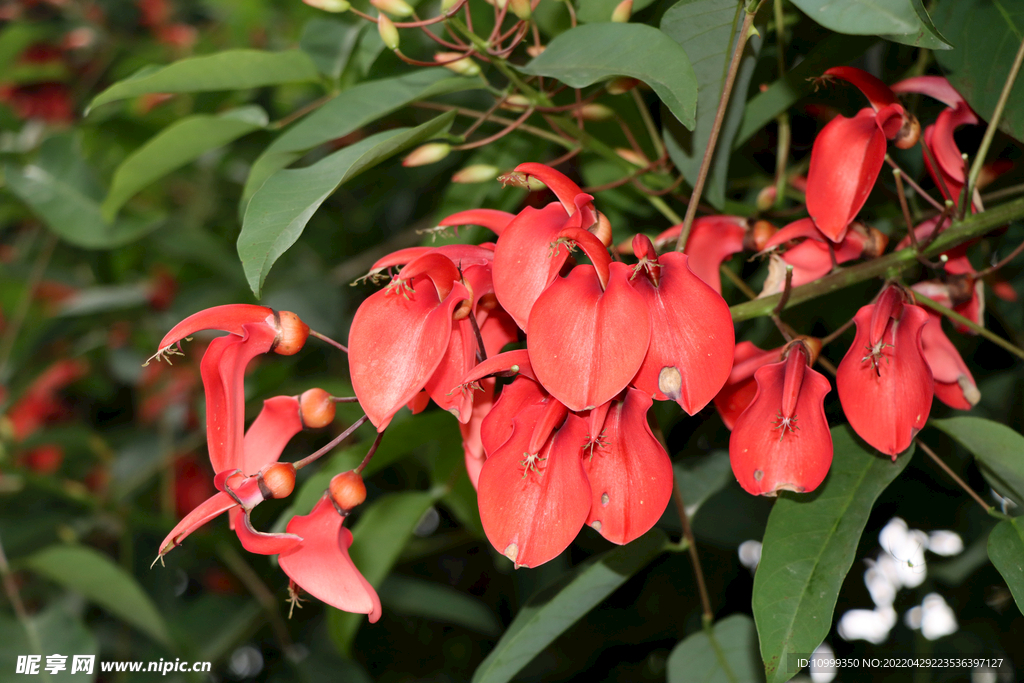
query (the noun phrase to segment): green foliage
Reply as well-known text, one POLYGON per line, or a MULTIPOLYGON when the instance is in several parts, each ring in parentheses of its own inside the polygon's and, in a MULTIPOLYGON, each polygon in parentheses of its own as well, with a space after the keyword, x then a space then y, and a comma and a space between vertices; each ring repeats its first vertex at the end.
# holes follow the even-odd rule
POLYGON ((1003 424, 976 417, 955 417, 942 420, 934 420, 929 423, 954 439, 975 456, 986 478, 997 492, 1016 501, 1024 501, 1024 460, 1021 455, 1024 451, 1024 436, 1003 424))
POLYGON ((999 571, 1005 580, 1011 592, 1019 610, 1024 614, 1024 530, 1019 519, 1012 519, 999 522, 990 534, 988 544, 988 554, 993 564, 999 571))
POLYGON ((879 35, 901 43, 937 50, 949 50, 950 46, 936 29, 920 0, 850 0, 840 3, 829 0, 792 0, 794 4, 815 21, 827 28, 840 33, 859 35, 879 35))
POLYGON ((667 683, 754 683, 765 680, 757 653, 757 633, 752 619, 748 615, 736 614, 721 620, 705 631, 700 631, 679 642, 672 651, 667 663, 667 683))
POLYGON ((763 549, 754 582, 753 611, 768 680, 782 683, 796 673, 788 669, 787 654, 812 652, 828 634, 839 590, 853 562, 859 541, 876 499, 909 463, 913 451, 901 454, 895 463, 869 448, 847 427, 832 428, 834 456, 830 472, 822 486, 808 497, 782 493, 773 509, 762 541, 763 549))

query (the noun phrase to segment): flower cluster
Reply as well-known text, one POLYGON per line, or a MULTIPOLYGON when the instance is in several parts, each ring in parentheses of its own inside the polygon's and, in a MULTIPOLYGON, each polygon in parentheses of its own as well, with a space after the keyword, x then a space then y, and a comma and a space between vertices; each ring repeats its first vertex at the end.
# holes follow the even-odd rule
POLYGON ((562 174, 542 164, 524 163, 503 179, 507 182, 542 181, 559 200, 539 209, 527 207, 517 215, 485 210, 469 211, 447 218, 442 225, 478 224, 498 235, 494 244, 408 249, 386 257, 374 265, 374 272, 401 265, 388 286, 363 302, 353 320, 349 340, 350 371, 356 395, 372 423, 381 431, 404 404, 418 410, 425 395, 457 416, 463 427, 467 468, 478 490, 481 521, 491 543, 518 566, 534 567, 562 553, 586 523, 615 543, 627 543, 647 531, 663 513, 672 492, 672 468, 667 454, 645 419, 653 400, 673 400, 692 415, 708 404, 726 381, 732 364, 733 328, 728 308, 720 294, 693 273, 683 253, 658 254, 650 239, 640 234, 632 242, 636 265, 611 260, 611 228, 588 195, 562 174), (570 250, 578 247, 590 263, 577 263, 570 250), (494 375, 515 377, 498 391, 494 375), (511 342, 520 347, 500 353, 511 342))

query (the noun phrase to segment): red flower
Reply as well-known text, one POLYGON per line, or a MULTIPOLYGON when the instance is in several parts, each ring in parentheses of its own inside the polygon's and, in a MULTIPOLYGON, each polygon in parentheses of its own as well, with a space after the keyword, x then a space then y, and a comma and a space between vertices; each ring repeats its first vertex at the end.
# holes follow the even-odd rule
POLYGON ((827 379, 809 367, 812 352, 801 342, 795 342, 788 346, 788 355, 784 361, 761 366, 754 375, 758 389, 751 403, 735 422, 730 441, 730 459, 733 471, 741 486, 750 494, 774 496, 781 490, 804 492, 812 491, 823 481, 831 465, 833 453, 831 437, 824 411, 824 398, 831 388, 827 379))
POLYGON ((862 307, 854 318, 857 329, 855 340, 838 368, 836 382, 842 407, 853 429, 870 445, 896 459, 897 455, 908 448, 913 438, 928 420, 933 394, 933 378, 922 349, 922 331, 928 320, 927 312, 905 300, 905 295, 899 287, 891 285, 882 292, 876 303, 862 307))

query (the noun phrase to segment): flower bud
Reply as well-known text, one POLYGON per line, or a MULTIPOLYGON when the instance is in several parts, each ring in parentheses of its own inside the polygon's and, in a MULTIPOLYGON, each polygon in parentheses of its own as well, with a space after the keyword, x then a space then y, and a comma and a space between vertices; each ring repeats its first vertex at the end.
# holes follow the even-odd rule
POLYGON ((526 97, 520 94, 514 94, 507 97, 499 108, 512 111, 525 111, 530 105, 530 100, 526 97))
POLYGON ((398 31, 391 19, 384 14, 379 14, 377 23, 379 34, 383 42, 388 49, 395 50, 399 49, 400 41, 398 31))
POLYGON ((413 9, 408 3, 403 0, 370 0, 370 3, 379 10, 395 17, 407 17, 413 14, 413 9))
POLYGON ((442 0, 441 6, 440 8, 441 14, 446 15, 458 4, 459 0, 442 0))
POLYGON ((633 7, 633 0, 622 0, 613 11, 611 17, 611 21, 617 23, 624 23, 628 22, 631 16, 633 7))
POLYGON ((325 11, 335 13, 339 13, 347 11, 351 8, 350 3, 346 0, 302 0, 309 6, 325 11))
POLYGON ((287 497, 293 492, 296 478, 296 471, 294 466, 290 463, 277 462, 269 465, 260 472, 258 481, 260 489, 265 499, 279 499, 287 497))
POLYGON ((452 147, 447 143, 427 143, 415 149, 403 159, 402 165, 406 167, 415 167, 435 163, 445 158, 450 152, 452 147))
POLYGON ((591 226, 587 229, 593 234, 607 247, 612 243, 612 227, 610 222, 606 215, 597 211, 597 219, 594 225, 591 226))
POLYGON ((499 169, 495 166, 483 164, 475 164, 463 168, 452 176, 452 182, 465 184, 478 183, 494 180, 500 173, 499 169))
POLYGON ((365 501, 366 495, 365 485, 360 475, 353 470, 337 474, 331 481, 329 487, 329 494, 337 509, 344 515, 365 501))
POLYGON ((530 0, 508 0, 508 8, 521 20, 526 21, 531 18, 531 5, 530 0))
POLYGON ((773 184, 765 187, 760 190, 756 198, 755 204, 757 211, 767 211, 773 207, 777 196, 777 187, 773 184))
POLYGON ((743 247, 745 250, 757 252, 763 251, 769 240, 778 230, 772 223, 762 220, 757 220, 744 236, 743 247))
POLYGON ((903 125, 897 133, 894 139, 895 146, 900 149, 908 149, 914 146, 920 138, 921 128, 919 121, 914 115, 906 112, 903 125))
POLYGON ((294 355, 304 346, 309 334, 309 328, 295 313, 287 311, 281 311, 274 314, 271 324, 277 331, 277 337, 272 350, 281 355, 294 355))
POLYGON ((538 57, 547 47, 543 45, 531 45, 526 48, 527 53, 530 57, 534 58, 538 57))
POLYGON ((609 94, 616 95, 625 93, 636 87, 640 82, 638 79, 630 77, 620 77, 609 81, 606 85, 606 89, 609 94))
POLYGON ((614 117, 615 113, 612 109, 604 105, 597 103, 590 103, 583 106, 578 110, 583 119, 587 121, 605 121, 614 117))
POLYGON ((467 56, 460 58, 461 52, 436 52, 434 56, 434 60, 446 68, 458 74, 472 77, 480 74, 481 71, 479 65, 471 58, 467 56))
POLYGON ((630 163, 639 167, 643 167, 647 166, 649 162, 642 156, 632 149, 622 148, 616 148, 615 151, 619 156, 630 163))
POLYGON ((334 421, 336 409, 334 400, 328 392, 319 388, 313 388, 302 393, 299 398, 299 405, 300 417, 304 426, 310 428, 322 428, 334 421))

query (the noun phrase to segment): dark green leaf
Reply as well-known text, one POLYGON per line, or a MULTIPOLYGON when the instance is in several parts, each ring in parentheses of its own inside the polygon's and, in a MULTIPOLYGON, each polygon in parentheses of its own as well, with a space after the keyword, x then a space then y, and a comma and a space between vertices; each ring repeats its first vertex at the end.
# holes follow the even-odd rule
MULTIPOLYGON (((858 35, 879 35, 900 42, 932 49, 947 50, 951 47, 935 30, 930 21, 923 20, 911 0, 844 0, 840 2, 833 0, 792 0, 794 4, 820 25, 839 33, 858 35)), ((925 13, 922 6, 920 12, 925 13)))
MULTIPOLYGON (((686 49, 697 79, 698 95, 695 126, 691 132, 669 122, 666 126, 666 145, 673 162, 691 186, 695 185, 704 153, 709 140, 729 65, 743 19, 742 4, 732 0, 681 0, 666 12, 661 21, 661 30, 686 49)), ((763 39, 755 34, 747 43, 722 125, 704 195, 713 206, 721 208, 725 200, 725 188, 732 143, 742 121, 744 110, 744 101, 763 39)))
MULTIPOLYGON (((353 543, 350 549, 350 557, 368 582, 376 588, 381 587, 424 513, 437 501, 437 495, 433 492, 413 492, 389 494, 377 500, 364 511, 353 529, 353 543)), ((342 654, 349 656, 352 642, 359 627, 366 619, 366 615, 330 610, 329 615, 329 627, 333 641, 342 654)))
POLYGON ((237 244, 238 252, 251 289, 259 297, 266 277, 274 263, 300 236, 310 218, 323 202, 343 183, 371 167, 413 146, 438 136, 449 128, 455 116, 455 112, 449 112, 413 129, 395 129, 379 133, 327 156, 309 167, 278 171, 262 185, 248 204, 237 244))
POLYGON ((933 420, 928 423, 947 434, 973 454, 986 477, 1000 495, 1011 498, 1019 507, 1024 504, 1024 436, 1003 424, 982 418, 970 417, 956 417, 943 420, 933 420))
POLYGON ((714 624, 711 635, 705 631, 695 633, 676 645, 667 662, 667 683, 754 683, 765 680, 757 653, 757 635, 753 620, 745 614, 735 614, 714 624))
POLYGON ((8 672, 9 680, 30 680, 37 679, 48 680, 52 683, 89 683, 95 679, 100 667, 94 662, 91 675, 80 671, 72 674, 74 655, 96 655, 100 652, 98 643, 69 605, 55 601, 29 618, 39 637, 42 652, 34 653, 23 626, 14 618, 0 615, 0 671, 8 672), (39 664, 40 674, 29 678, 15 675, 17 658, 27 654, 38 654, 42 656, 39 664), (68 656, 64 663, 66 670, 50 675, 44 670, 47 663, 46 655, 61 654, 68 656))
POLYGON ((536 656, 584 615, 600 603, 631 577, 663 552, 667 539, 660 530, 655 529, 629 544, 609 551, 583 564, 553 584, 535 594, 519 612, 495 648, 480 665, 473 676, 472 683, 504 683, 510 680, 536 656))
POLYGON ((216 115, 199 114, 186 117, 169 126, 148 141, 124 160, 114 174, 110 191, 102 205, 103 217, 111 222, 123 204, 139 191, 158 179, 194 160, 206 152, 229 143, 255 130, 265 127, 268 121, 266 112, 258 106, 246 106, 216 115))
POLYGON ((379 595, 384 609, 393 610, 402 614, 423 617, 445 623, 459 625, 486 636, 495 637, 500 634, 501 628, 497 618, 481 601, 445 585, 401 575, 393 574, 386 579, 381 587, 379 595))
MULTIPOLYGON (((613 11, 623 0, 576 0, 576 16, 578 21, 582 23, 610 22, 613 11)), ((634 14, 652 4, 655 0, 633 0, 632 10, 634 14)))
POLYGON ((317 67, 306 53, 299 50, 272 52, 248 49, 236 49, 203 56, 186 58, 163 67, 156 66, 146 67, 128 78, 112 85, 94 98, 87 111, 106 103, 150 93, 175 93, 246 89, 288 83, 311 81, 318 79, 317 67))
MULTIPOLYGON (((935 22, 956 46, 954 51, 935 53, 939 63, 943 68, 950 82, 962 95, 983 120, 990 120, 1018 49, 1024 37, 1024 4, 1002 0, 959 0, 939 3, 935 11, 935 22)), ((1024 78, 1017 77, 998 127, 1018 140, 1024 140, 1024 78)))
POLYGON ((988 552, 993 564, 1003 577, 1014 598, 1019 610, 1024 614, 1024 529, 1019 518, 999 522, 990 534, 988 544, 988 552))
POLYGON ((347 22, 316 18, 309 21, 304 27, 300 42, 300 48, 308 54, 322 74, 333 79, 338 79, 345 68, 362 32, 370 25, 353 17, 353 20, 347 22))
POLYGON ((3 167, 5 180, 10 191, 31 208, 48 227, 69 243, 83 248, 104 249, 124 245, 157 228, 162 218, 126 218, 109 225, 103 218, 99 202, 92 196, 95 186, 89 175, 83 175, 84 162, 72 155, 77 153, 69 148, 65 157, 47 153, 45 147, 36 163, 21 167, 6 162, 3 167))
POLYGON ((19 561, 20 565, 83 595, 127 623, 145 633, 158 642, 167 646, 171 645, 165 622, 153 602, 138 584, 133 576, 111 561, 109 557, 89 547, 77 545, 54 545, 19 561))
POLYGON ((689 129, 694 129, 697 94, 697 79, 686 52, 681 46, 659 30, 643 24, 623 23, 597 23, 580 25, 557 36, 540 55, 520 69, 523 73, 556 78, 572 87, 582 88, 601 80, 623 75, 636 78, 651 86, 680 122, 689 129))
POLYGON ((689 457, 673 464, 676 482, 685 503, 687 515, 692 518, 704 502, 712 495, 728 484, 733 478, 728 451, 717 451, 701 457, 689 457))
POLYGON ((334 139, 342 137, 414 101, 442 94, 483 87, 482 80, 453 76, 449 70, 442 68, 422 69, 400 77, 365 82, 343 92, 291 127, 273 142, 254 163, 247 179, 242 198, 243 205, 270 176, 294 162, 310 149, 334 139))
POLYGON ((743 144, 781 113, 814 90, 813 80, 830 67, 846 64, 862 54, 878 40, 873 37, 852 37, 839 34, 834 34, 817 44, 803 60, 782 78, 772 84, 767 90, 752 97, 745 108, 742 123, 733 143, 734 149, 743 144))
POLYGON ((781 683, 796 674, 786 666, 787 654, 813 652, 829 632, 838 592, 853 562, 856 549, 875 500, 906 466, 913 451, 902 454, 895 463, 864 445, 847 426, 832 428, 834 457, 830 472, 822 486, 811 494, 781 493, 772 511, 763 539, 762 556, 755 575, 752 605, 768 682, 781 683))

